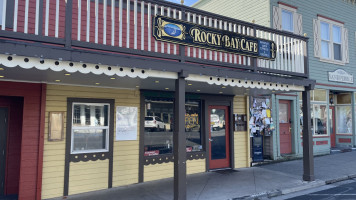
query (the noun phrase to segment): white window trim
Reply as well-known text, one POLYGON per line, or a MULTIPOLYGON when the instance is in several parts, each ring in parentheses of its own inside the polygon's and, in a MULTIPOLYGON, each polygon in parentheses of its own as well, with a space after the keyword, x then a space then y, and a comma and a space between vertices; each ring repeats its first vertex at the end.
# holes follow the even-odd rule
POLYGON ((345 44, 343 42, 343 37, 342 31, 344 27, 344 24, 328 19, 325 18, 321 16, 318 16, 319 26, 321 26, 320 23, 323 22, 328 23, 329 25, 330 36, 329 45, 329 59, 325 58, 323 58, 321 54, 322 54, 321 43, 322 39, 321 38, 321 27, 320 30, 319 36, 320 38, 320 61, 323 62, 333 64, 341 65, 345 65, 345 61, 343 59, 343 54, 346 52, 343 52, 343 48, 345 44), (333 29, 331 28, 335 25, 340 27, 341 35, 341 60, 334 60, 334 56, 333 37, 333 29))
POLYGON ((92 153, 98 153, 109 152, 109 142, 110 136, 109 132, 110 122, 110 104, 106 103, 91 103, 77 102, 73 102, 72 104, 72 108, 71 129, 71 146, 70 148, 71 154, 75 154, 92 153), (107 105, 108 107, 108 125, 106 126, 98 126, 94 127, 90 126, 85 126, 75 127, 73 126, 74 112, 74 105, 79 105, 98 106, 103 106, 107 105), (106 149, 86 150, 75 150, 74 152, 73 147, 74 137, 73 130, 84 130, 86 129, 106 129, 106 149))

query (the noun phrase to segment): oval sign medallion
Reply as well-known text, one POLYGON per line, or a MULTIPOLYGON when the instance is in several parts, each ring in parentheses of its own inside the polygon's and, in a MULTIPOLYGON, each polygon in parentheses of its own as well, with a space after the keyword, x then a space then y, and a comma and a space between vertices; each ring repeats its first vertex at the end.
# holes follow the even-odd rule
POLYGON ((166 24, 164 27, 164 31, 169 35, 175 37, 179 36, 180 34, 181 36, 181 31, 179 27, 177 25, 173 24, 166 24))

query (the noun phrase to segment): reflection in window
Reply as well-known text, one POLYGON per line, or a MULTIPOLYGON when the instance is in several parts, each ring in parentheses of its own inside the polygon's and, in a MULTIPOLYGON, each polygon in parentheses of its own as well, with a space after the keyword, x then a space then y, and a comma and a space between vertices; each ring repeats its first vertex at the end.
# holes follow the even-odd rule
MULTIPOLYGON (((174 119, 174 106, 173 99, 152 99, 146 98, 145 101, 144 144, 145 156, 150 156, 173 153, 173 141, 174 119)), ((185 124, 187 152, 200 151, 202 150, 201 139, 201 105, 200 101, 194 101, 190 100, 186 101, 185 110, 186 108, 185 120, 185 124)))
POLYGON ((352 134, 352 117, 351 106, 337 106, 336 109, 336 122, 337 134, 352 134))
MULTIPOLYGON (((328 134, 327 131, 327 114, 326 105, 324 105, 314 104, 313 106, 312 104, 310 109, 311 115, 311 130, 314 136, 315 135, 324 135, 328 134)), ((303 117, 302 104, 300 104, 300 127, 301 133, 302 135, 303 125, 303 117)))
POLYGON ((72 133, 72 140, 71 153, 99 152, 108 151, 108 140, 109 126, 108 122, 109 110, 109 104, 101 104, 79 103, 73 103, 72 133))

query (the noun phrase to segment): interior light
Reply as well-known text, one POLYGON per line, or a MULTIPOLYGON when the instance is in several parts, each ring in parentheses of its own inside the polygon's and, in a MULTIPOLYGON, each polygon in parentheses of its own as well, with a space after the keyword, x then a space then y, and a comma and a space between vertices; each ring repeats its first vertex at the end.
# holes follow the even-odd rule
POLYGON ((94 84, 99 85, 101 83, 96 83, 94 84))
POLYGON ((115 80, 117 78, 112 77, 111 80, 115 80))
POLYGON ((56 82, 60 82, 60 80, 55 80, 56 82))
POLYGON ((159 81, 155 81, 155 83, 159 83, 159 81))
POLYGON ((72 75, 68 73, 64 75, 68 76, 72 75))

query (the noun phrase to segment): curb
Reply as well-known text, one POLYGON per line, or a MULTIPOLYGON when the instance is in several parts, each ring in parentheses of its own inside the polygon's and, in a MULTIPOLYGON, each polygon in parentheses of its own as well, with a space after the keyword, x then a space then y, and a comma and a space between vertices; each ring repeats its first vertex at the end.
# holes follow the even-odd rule
POLYGON ((340 177, 324 181, 320 180, 318 180, 310 182, 304 182, 303 184, 290 188, 279 190, 280 189, 268 191, 250 195, 248 196, 243 196, 235 198, 229 199, 232 200, 258 200, 262 198, 270 198, 288 194, 304 190, 322 186, 335 183, 356 178, 356 174, 351 174, 349 175, 340 177))

